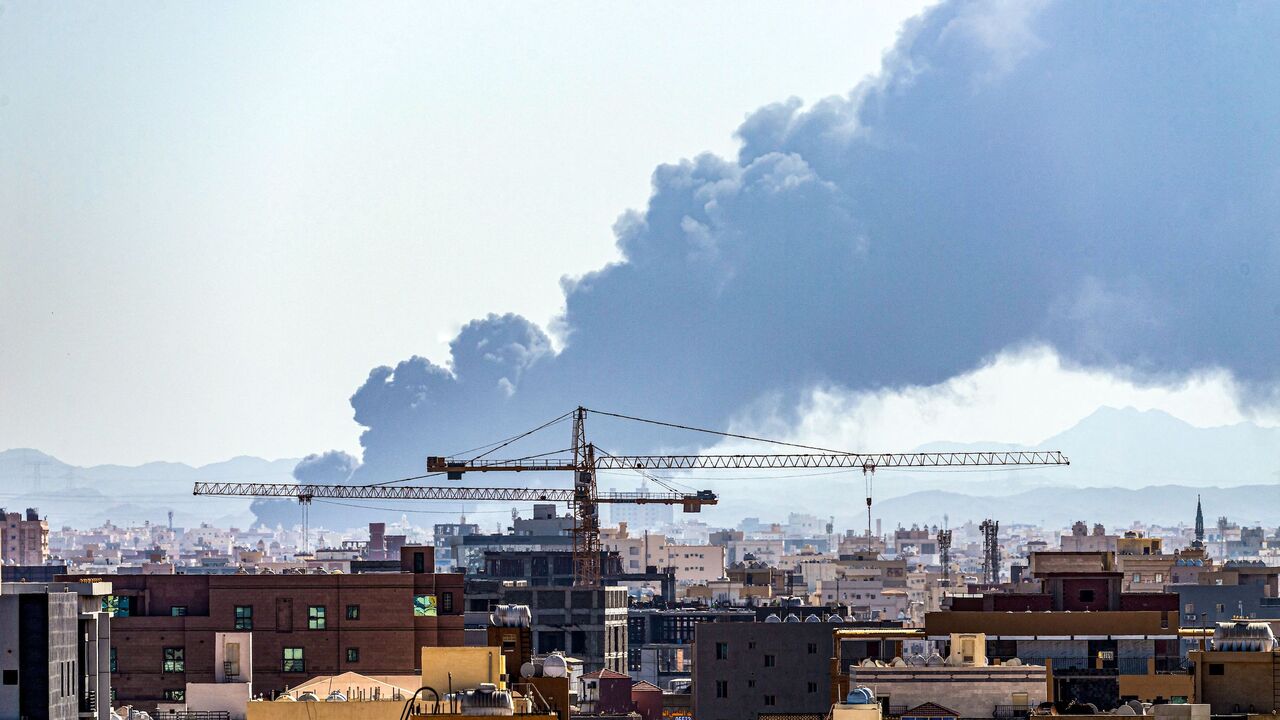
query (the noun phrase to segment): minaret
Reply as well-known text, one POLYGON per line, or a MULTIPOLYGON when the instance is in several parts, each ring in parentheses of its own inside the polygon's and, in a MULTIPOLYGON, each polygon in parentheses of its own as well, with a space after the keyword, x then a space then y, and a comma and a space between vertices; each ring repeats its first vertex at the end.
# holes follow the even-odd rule
POLYGON ((1198 494, 1197 499, 1197 505, 1195 525, 1195 539, 1192 544, 1192 548, 1200 549, 1204 547, 1204 539, 1205 535, 1203 515, 1200 498, 1198 494))

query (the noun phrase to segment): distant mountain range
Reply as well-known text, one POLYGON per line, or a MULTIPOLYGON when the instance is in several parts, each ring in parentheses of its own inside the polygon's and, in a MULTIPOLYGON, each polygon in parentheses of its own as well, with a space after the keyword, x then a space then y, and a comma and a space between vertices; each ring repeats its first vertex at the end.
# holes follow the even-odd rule
MULTIPOLYGON (((1280 524, 1280 430, 1248 423, 1199 429, 1160 411, 1101 408, 1066 431, 1035 445, 1036 449, 1061 450, 1071 459, 1071 467, 1001 471, 957 472, 879 472, 874 481, 874 513, 887 527, 914 522, 940 523, 944 512, 953 525, 986 517, 1063 526, 1077 519, 1123 526, 1135 520, 1167 524, 1192 521, 1196 494, 1202 492, 1207 516, 1224 514, 1241 523, 1280 524)), ((297 503, 229 498, 194 498, 190 493, 194 481, 289 482, 296 460, 241 457, 200 467, 162 461, 134 467, 111 465, 76 467, 33 449, 0 450, 0 508, 39 507, 55 527, 64 524, 85 527, 109 519, 117 523, 164 522, 172 509, 175 522, 186 527, 203 522, 242 527, 260 520, 270 525, 298 523, 297 503)), ((782 520, 789 511, 836 517, 838 525, 858 527, 866 520, 862 477, 824 474, 810 477, 695 481, 699 487, 718 491, 722 504, 702 517, 713 524, 733 525, 746 515, 782 520)), ((312 527, 345 528, 401 516, 397 505, 384 501, 371 508, 316 504, 312 511, 312 527)), ((933 443, 919 450, 1025 449, 1002 443, 933 443)))
POLYGON ((67 524, 78 527, 87 527, 109 520, 119 524, 168 522, 167 513, 173 511, 175 524, 189 527, 204 522, 225 526, 247 526, 255 520, 248 499, 195 497, 191 495, 194 481, 290 482, 297 459, 264 460, 260 458, 243 456, 199 467, 173 462, 153 462, 138 466, 102 465, 86 467, 73 466, 37 450, 29 449, 0 450, 0 508, 19 511, 33 506, 49 519, 52 528, 67 524))

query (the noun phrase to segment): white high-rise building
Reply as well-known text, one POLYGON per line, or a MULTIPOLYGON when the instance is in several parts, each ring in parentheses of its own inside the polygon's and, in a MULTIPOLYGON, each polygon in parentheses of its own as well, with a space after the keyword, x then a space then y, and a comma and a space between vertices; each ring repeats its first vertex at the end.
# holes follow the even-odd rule
MULTIPOLYGON (((675 505, 656 504, 609 504, 609 524, 616 526, 624 522, 633 530, 656 529, 673 523, 675 510, 675 505)), ((634 492, 646 495, 652 494, 647 482, 642 480, 641 486, 634 492)))

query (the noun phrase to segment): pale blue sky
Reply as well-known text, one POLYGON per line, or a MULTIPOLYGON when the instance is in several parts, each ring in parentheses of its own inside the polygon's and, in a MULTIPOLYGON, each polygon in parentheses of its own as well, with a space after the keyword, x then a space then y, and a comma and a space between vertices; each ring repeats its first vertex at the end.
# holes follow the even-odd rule
POLYGON ((321 449, 358 447, 348 399, 372 367, 422 353, 444 363, 446 344, 463 322, 488 312, 517 311, 543 324, 560 309, 559 277, 587 272, 616 258, 610 227, 622 210, 644 206, 654 166, 708 150, 733 156, 732 132, 750 110, 794 95, 809 101, 846 92, 876 67, 900 26, 922 3, 509 3, 504 5, 356 3, 28 3, 0 3, 0 447, 32 446, 80 464, 165 459, 201 463, 237 454, 296 456, 321 449))

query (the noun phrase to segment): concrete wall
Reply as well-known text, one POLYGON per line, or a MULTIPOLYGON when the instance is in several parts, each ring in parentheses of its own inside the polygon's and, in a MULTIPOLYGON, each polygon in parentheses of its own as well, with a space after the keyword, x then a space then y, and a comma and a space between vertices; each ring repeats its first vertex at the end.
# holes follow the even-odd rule
POLYGON ((1280 661, 1280 651, 1270 652, 1229 652, 1211 651, 1202 653, 1197 651, 1190 654, 1196 666, 1195 680, 1197 691, 1197 702, 1210 704, 1214 715, 1242 712, 1268 713, 1277 710, 1276 699, 1279 693, 1275 685, 1276 678, 1280 671, 1276 666, 1280 661), (1222 673, 1215 675, 1213 670, 1216 665, 1221 665, 1222 673))
POLYGON ((451 686, 454 691, 472 689, 483 683, 499 684, 506 671, 505 658, 498 648, 481 647, 430 648, 425 646, 422 650, 422 685, 432 687, 443 693, 451 686))
POLYGON ((1046 699, 1045 668, 1034 666, 1015 667, 961 667, 853 668, 852 684, 869 686, 884 703, 909 709, 929 701, 957 711, 960 717, 978 718, 992 717, 996 705, 1013 705, 1014 693, 1026 693, 1028 704, 1033 707, 1046 699))
POLYGON ((223 711, 228 712, 231 720, 245 720, 250 696, 250 685, 246 683, 234 683, 221 682, 217 683, 187 683, 185 691, 185 705, 187 709, 197 711, 223 711))

